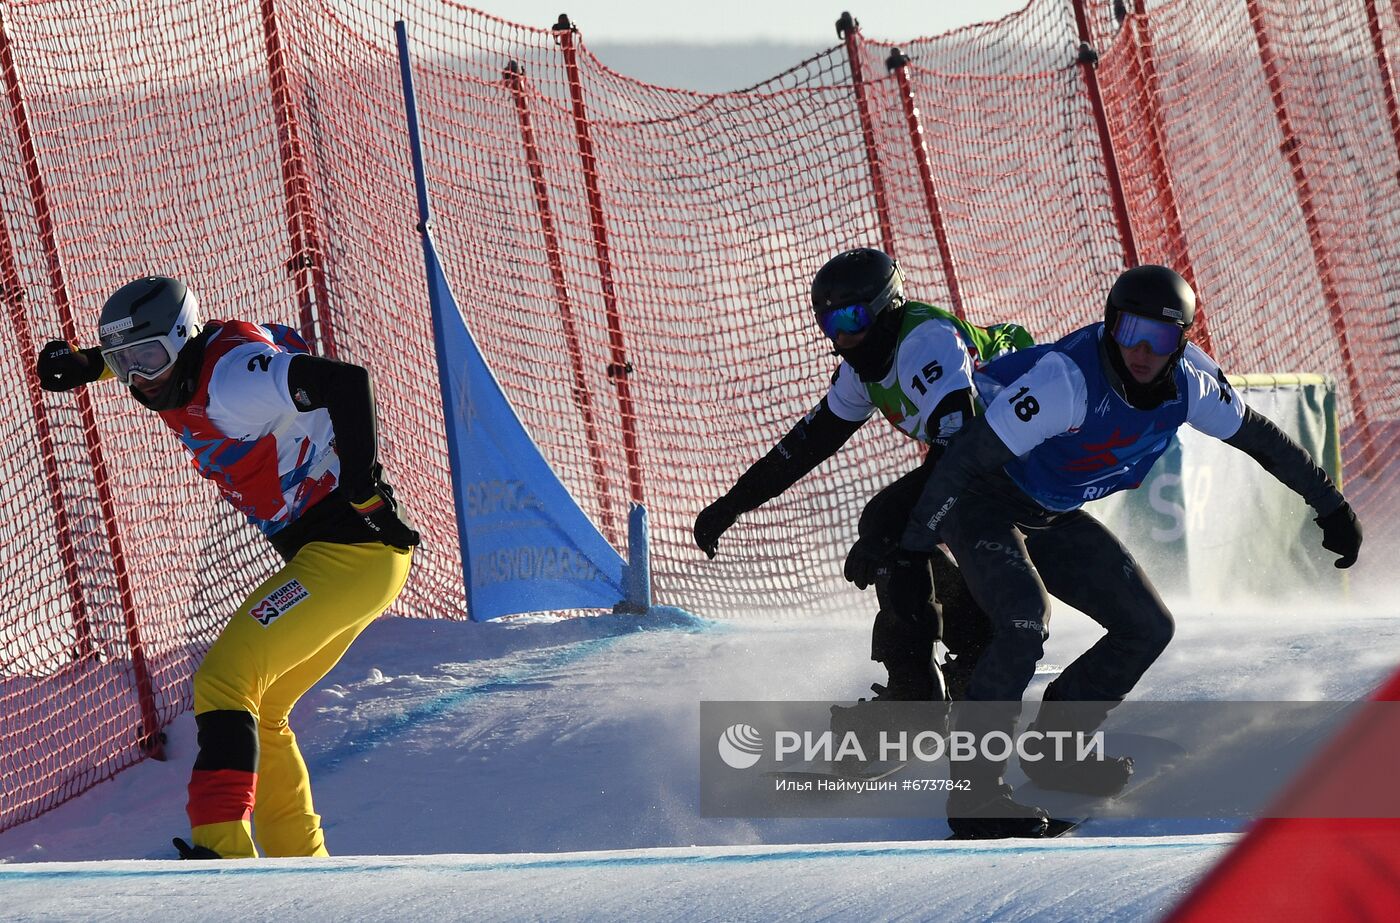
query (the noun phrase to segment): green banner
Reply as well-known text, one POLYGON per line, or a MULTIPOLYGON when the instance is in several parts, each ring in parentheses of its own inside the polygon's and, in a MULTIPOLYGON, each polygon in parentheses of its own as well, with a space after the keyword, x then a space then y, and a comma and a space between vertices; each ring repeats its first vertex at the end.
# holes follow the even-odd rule
MULTIPOLYGON (((1332 566, 1333 555, 1321 550, 1321 532, 1312 520, 1313 511, 1298 497, 1261 468, 1252 458, 1216 439, 1184 426, 1138 490, 1122 492, 1084 507, 1112 529, 1141 561, 1159 590, 1218 600, 1241 596, 1277 598, 1303 592, 1341 587, 1343 574, 1332 566)), ((1251 408, 1269 419, 1306 449, 1340 486, 1340 452, 1334 381, 1325 375, 1232 375, 1229 380, 1251 408)))

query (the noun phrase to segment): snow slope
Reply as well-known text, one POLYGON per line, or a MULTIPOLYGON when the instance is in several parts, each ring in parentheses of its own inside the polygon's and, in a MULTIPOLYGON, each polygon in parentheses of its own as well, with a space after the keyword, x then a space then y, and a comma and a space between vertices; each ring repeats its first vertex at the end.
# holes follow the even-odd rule
POLYGON ((1055 840, 1037 844, 870 843, 847 846, 751 846, 648 849, 633 852, 393 857, 339 857, 328 860, 276 860, 197 867, 176 861, 113 861, 0 867, 5 919, 145 920, 154 910, 160 918, 196 921, 379 920, 889 920, 1145 920, 1168 908, 1225 847, 1225 836, 1175 839, 1055 840))
MULTIPOLYGON (((839 619, 717 623, 672 618, 649 624, 618 617, 476 625, 386 618, 373 626, 325 681, 305 697, 292 718, 311 770, 333 860, 203 864, 169 862, 171 835, 185 835, 184 787, 193 758, 194 722, 186 713, 170 728, 169 761, 142 763, 35 821, 0 834, 0 919, 127 919, 147 916, 153 906, 186 919, 275 919, 1037 919, 1145 919, 1161 914, 1226 850, 1234 835, 1213 821, 1089 823, 1074 837, 1043 843, 947 843, 941 819, 707 819, 697 813, 700 701, 853 699, 880 675, 868 659, 868 616, 839 619)), ((1400 605, 1374 602, 1345 609, 1298 603, 1236 612, 1178 605, 1178 636, 1134 695, 1153 699, 1343 700, 1363 697, 1393 670, 1400 653, 1400 605)), ((1094 641, 1099 629, 1063 606, 1055 614, 1046 662, 1063 664, 1094 641)))

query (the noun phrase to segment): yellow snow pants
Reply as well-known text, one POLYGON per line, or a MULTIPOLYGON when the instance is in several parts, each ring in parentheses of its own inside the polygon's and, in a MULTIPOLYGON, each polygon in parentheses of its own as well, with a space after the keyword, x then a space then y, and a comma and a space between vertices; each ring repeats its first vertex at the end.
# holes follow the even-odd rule
POLYGON ((194 677, 195 716, 199 731, 199 753, 190 779, 188 809, 194 845, 210 848, 225 858, 256 858, 255 840, 266 856, 327 856, 319 815, 314 812, 308 772, 287 719, 295 703, 338 662, 357 636, 394 601, 406 582, 413 553, 378 543, 352 545, 312 542, 248 597, 214 643, 194 677))

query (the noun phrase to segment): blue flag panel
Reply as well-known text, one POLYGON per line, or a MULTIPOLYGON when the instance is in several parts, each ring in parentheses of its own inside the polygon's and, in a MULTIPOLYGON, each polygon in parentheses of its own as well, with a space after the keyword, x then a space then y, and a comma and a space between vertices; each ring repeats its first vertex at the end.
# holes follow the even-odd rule
POLYGON ((430 235, 423 238, 445 412, 469 614, 476 621, 509 614, 568 608, 611 608, 624 598, 624 560, 596 529, 552 470, 521 423, 470 334, 448 285, 430 235))

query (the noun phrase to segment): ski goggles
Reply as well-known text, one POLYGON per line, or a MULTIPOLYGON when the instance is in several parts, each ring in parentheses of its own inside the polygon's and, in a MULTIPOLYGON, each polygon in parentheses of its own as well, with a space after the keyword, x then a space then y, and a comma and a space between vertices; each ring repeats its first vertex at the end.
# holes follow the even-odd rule
POLYGON ((175 364, 177 353, 172 349, 167 337, 161 336, 106 350, 102 354, 107 367, 125 384, 130 385, 132 377, 136 375, 149 379, 157 377, 175 364))
POLYGON ((865 303, 852 304, 837 308, 822 310, 817 313, 818 323, 827 337, 834 341, 840 333, 855 334, 868 330, 884 310, 892 306, 897 307, 905 302, 902 292, 904 275, 896 262, 890 277, 882 289, 865 303))
POLYGON ((832 309, 821 313, 818 317, 819 325, 828 338, 835 340, 840 333, 855 334, 866 331, 874 322, 878 312, 863 304, 854 304, 839 308, 832 309))
POLYGON ((1113 338, 1123 349, 1131 349, 1141 343, 1145 343, 1149 351, 1160 356, 1168 356, 1175 352, 1182 342, 1183 328, 1175 323, 1153 319, 1130 313, 1119 312, 1112 331, 1113 338))

